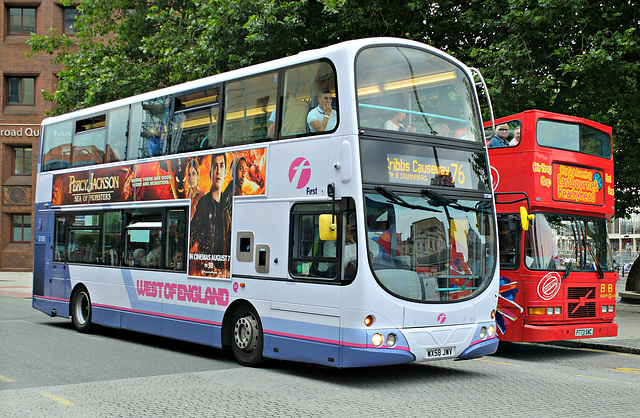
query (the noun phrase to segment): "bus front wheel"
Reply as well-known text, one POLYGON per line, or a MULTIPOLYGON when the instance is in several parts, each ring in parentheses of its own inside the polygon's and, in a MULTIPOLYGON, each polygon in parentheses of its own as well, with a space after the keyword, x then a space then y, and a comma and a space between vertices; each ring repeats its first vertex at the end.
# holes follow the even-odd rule
POLYGON ((92 326, 91 319, 92 308, 91 307, 91 302, 88 291, 83 287, 75 292, 71 304, 71 309, 72 323, 75 329, 80 332, 85 333, 89 332, 92 326))
POLYGON ((252 367, 258 366, 263 360, 262 354, 263 346, 263 338, 262 327, 258 316, 253 308, 246 306, 236 311, 234 316, 233 323, 232 347, 233 353, 237 361, 242 365, 252 367))

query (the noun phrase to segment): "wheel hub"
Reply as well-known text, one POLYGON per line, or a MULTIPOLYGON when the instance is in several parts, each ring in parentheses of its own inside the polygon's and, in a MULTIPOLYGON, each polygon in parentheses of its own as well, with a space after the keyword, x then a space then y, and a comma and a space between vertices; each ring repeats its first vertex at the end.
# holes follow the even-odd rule
POLYGON ((253 318, 244 316, 238 319, 234 328, 234 337, 237 347, 245 351, 253 351, 257 344, 257 339, 258 331, 257 324, 253 318))

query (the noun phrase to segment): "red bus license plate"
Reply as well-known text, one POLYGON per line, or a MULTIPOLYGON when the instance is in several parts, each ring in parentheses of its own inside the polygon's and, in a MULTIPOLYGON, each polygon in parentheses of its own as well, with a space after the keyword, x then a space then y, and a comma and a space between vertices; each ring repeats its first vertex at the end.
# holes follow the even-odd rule
POLYGON ((425 358, 429 359, 434 358, 452 357, 454 354, 454 347, 443 347, 439 348, 427 349, 425 358))
POLYGON ((575 329, 575 335, 576 337, 583 336, 593 336, 593 328, 582 328, 580 329, 575 329))

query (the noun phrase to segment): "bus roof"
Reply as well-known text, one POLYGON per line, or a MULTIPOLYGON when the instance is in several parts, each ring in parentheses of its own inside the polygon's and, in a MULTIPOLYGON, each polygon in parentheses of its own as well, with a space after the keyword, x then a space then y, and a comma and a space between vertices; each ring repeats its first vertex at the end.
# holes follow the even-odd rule
POLYGON ((345 41, 334 45, 317 49, 302 51, 294 55, 210 76, 128 97, 114 101, 86 108, 61 115, 43 119, 42 126, 62 121, 94 114, 110 109, 128 105, 161 96, 174 94, 214 84, 221 83, 228 80, 239 79, 252 75, 280 69, 286 67, 320 58, 328 58, 336 61, 353 60, 360 49, 364 47, 378 45, 400 45, 425 49, 430 52, 448 59, 468 72, 467 66, 449 55, 431 46, 415 41, 400 38, 384 37, 376 37, 345 41))

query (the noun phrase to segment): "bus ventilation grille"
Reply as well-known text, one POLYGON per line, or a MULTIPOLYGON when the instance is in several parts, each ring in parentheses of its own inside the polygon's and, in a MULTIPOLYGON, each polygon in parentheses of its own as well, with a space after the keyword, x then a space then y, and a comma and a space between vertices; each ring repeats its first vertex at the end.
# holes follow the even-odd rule
POLYGON ((574 287, 572 288, 568 288, 568 299, 570 299, 568 303, 568 318, 577 318, 596 317, 596 305, 595 301, 591 301, 587 302, 587 300, 595 299, 596 291, 595 287, 574 287))

